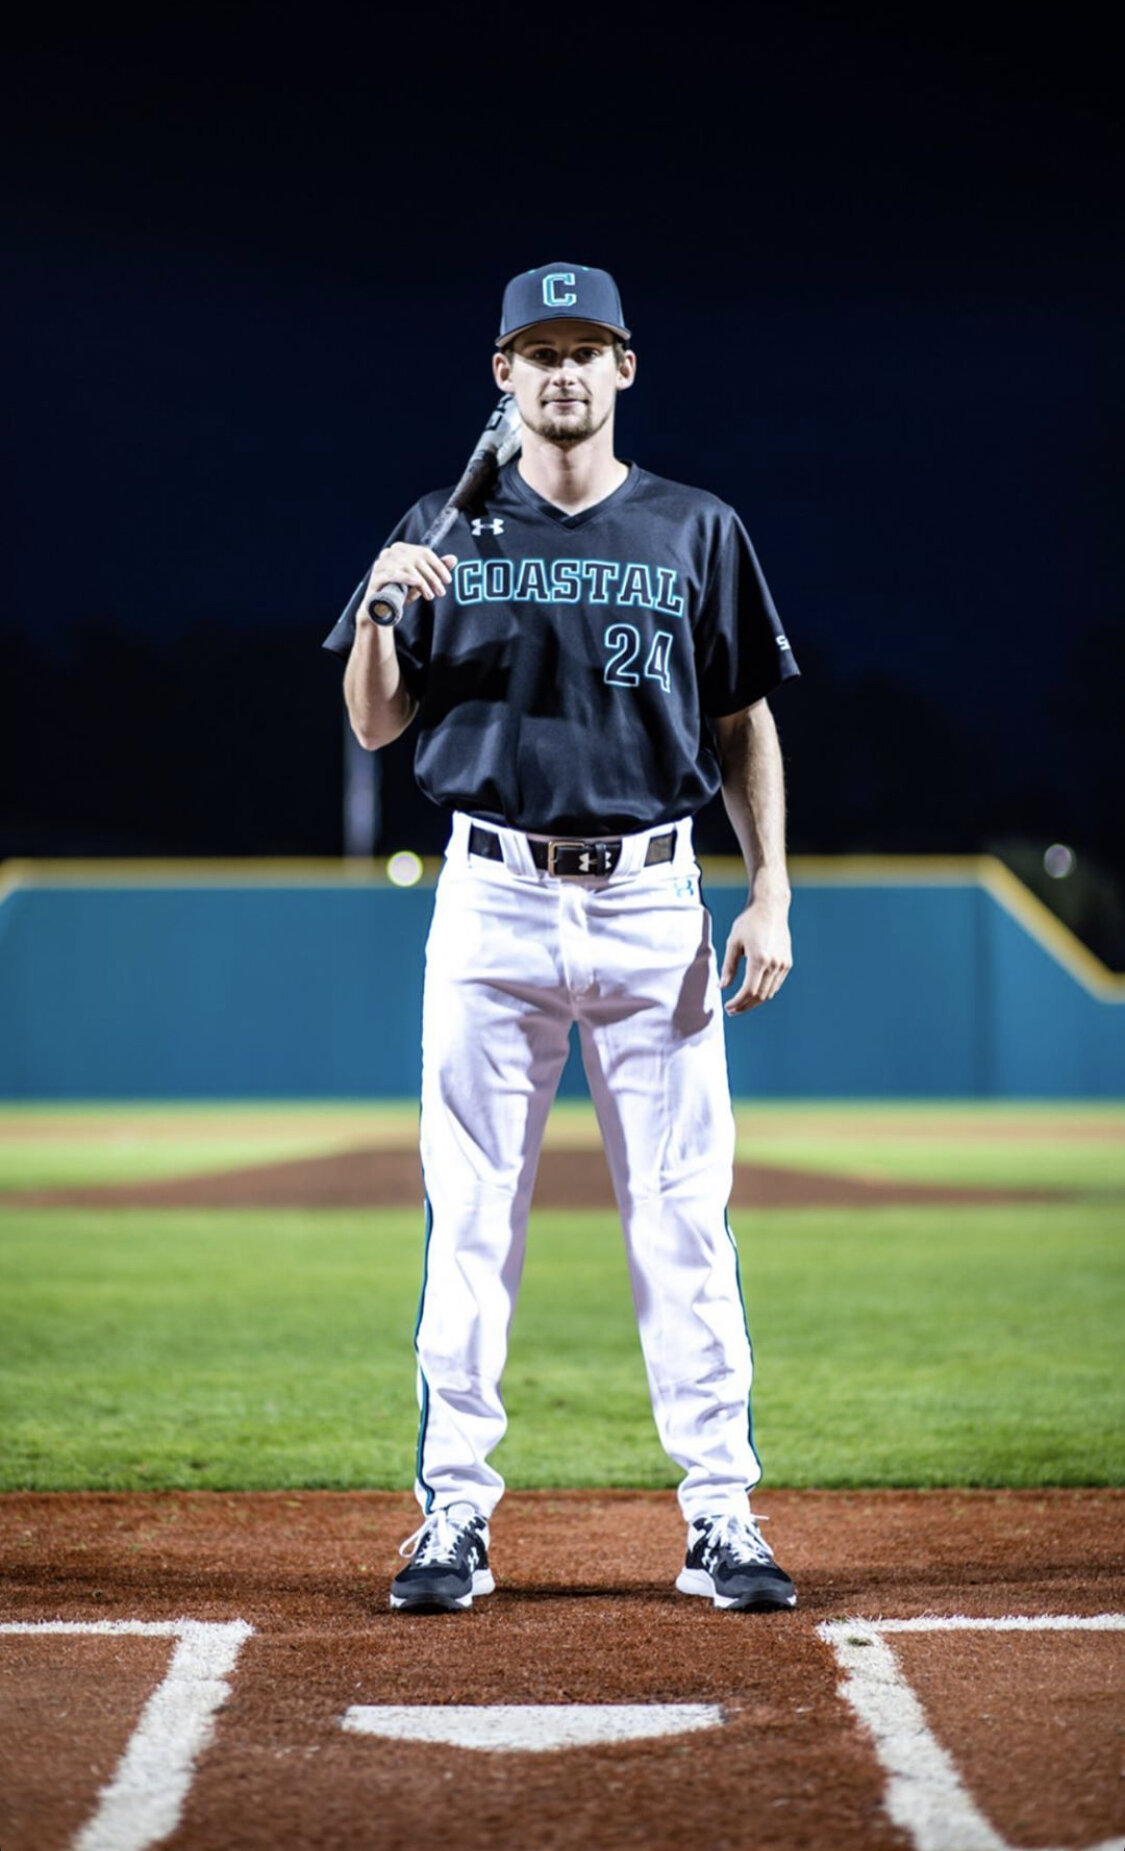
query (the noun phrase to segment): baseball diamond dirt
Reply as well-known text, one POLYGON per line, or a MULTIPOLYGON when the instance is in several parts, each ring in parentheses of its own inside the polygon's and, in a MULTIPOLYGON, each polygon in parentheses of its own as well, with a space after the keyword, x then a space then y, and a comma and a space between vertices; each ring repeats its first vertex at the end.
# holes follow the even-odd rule
MULTIPOLYGON (((223 1169, 137 1182, 7 1192, 2 1199, 7 1206, 174 1207, 380 1207, 421 1205, 421 1183, 416 1149, 363 1147, 242 1168, 223 1169)), ((731 1201, 734 1208, 887 1206, 898 1204, 996 1204, 1066 1200, 1070 1192, 1052 1188, 990 1187, 907 1182, 752 1163, 737 1163, 731 1201)), ((608 1168, 600 1148, 589 1149, 579 1165, 567 1150, 546 1148, 540 1157, 534 1197, 535 1207, 613 1208, 614 1200, 608 1168)))
POLYGON ((759 1502, 776 1523, 802 1596, 796 1614, 728 1615, 674 1593, 683 1530, 671 1501, 658 1493, 512 1493, 495 1523, 496 1595, 462 1616, 398 1616, 386 1608, 386 1572, 414 1511, 407 1494, 10 1494, 0 1500, 3 1595, 0 1611, 0 1843, 6 1851, 48 1851, 74 1842, 119 1851, 163 1841, 175 1851, 301 1847, 411 1851, 451 1837, 462 1851, 559 1851, 576 1846, 775 1851, 964 1851, 967 1818, 977 1845, 1119 1846, 1125 1806, 1121 1766, 1124 1493, 1073 1492, 771 1493, 759 1502), (694 1732, 557 1749, 479 1750, 459 1712, 460 1747, 358 1733, 403 1705, 420 1730, 456 1704, 475 1717, 520 1705, 524 1731, 547 1730, 559 1704, 601 1716, 606 1706, 711 1705, 694 1732), (888 1645, 902 1674, 878 1746, 843 1694, 840 1651, 879 1660, 888 1645), (937 1768, 915 1768, 909 1805, 891 1790, 895 1753, 919 1756, 919 1740, 937 1768), (1030 1625, 975 1631, 959 1622, 1016 1615, 1030 1625), (913 1618, 922 1630, 883 1635, 873 1622, 913 1618), (912 1692, 925 1706, 922 1727, 910 1732, 912 1692), (1062 1627, 1042 1632, 1043 1616, 1064 1616, 1062 1627))

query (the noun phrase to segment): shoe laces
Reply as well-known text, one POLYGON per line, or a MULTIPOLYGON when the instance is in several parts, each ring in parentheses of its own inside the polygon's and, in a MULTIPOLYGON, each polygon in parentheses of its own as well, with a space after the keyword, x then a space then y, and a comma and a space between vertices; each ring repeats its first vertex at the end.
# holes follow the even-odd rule
POLYGON ((474 1519, 455 1519, 447 1508, 439 1508, 429 1515, 415 1532, 405 1539, 399 1548, 400 1557, 412 1556, 417 1565, 422 1566, 437 1562, 454 1562, 462 1535, 474 1519))
POLYGON ((705 1548, 708 1558, 726 1550, 735 1564, 739 1566, 772 1562, 774 1558, 771 1550, 759 1532, 758 1523, 768 1521, 765 1517, 756 1519, 744 1517, 736 1513, 729 1513, 724 1516, 709 1520, 709 1534, 705 1548))

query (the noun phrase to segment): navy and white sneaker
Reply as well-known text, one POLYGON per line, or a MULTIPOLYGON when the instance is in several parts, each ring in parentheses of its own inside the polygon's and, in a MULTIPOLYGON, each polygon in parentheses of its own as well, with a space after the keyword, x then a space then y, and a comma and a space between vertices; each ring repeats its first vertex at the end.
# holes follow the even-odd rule
POLYGON ((493 1592, 496 1586, 488 1564, 488 1521, 470 1504, 465 1502, 434 1510, 418 1530, 405 1540, 398 1553, 411 1558, 408 1566, 395 1577, 390 1592, 391 1608, 452 1611, 470 1609, 474 1596, 493 1592))
POLYGON ((694 1520, 689 1526, 686 1562, 676 1581, 676 1588, 683 1593, 711 1597, 714 1607, 756 1611, 795 1608, 798 1598, 792 1581, 777 1563, 760 1533, 757 1520, 733 1513, 694 1520))

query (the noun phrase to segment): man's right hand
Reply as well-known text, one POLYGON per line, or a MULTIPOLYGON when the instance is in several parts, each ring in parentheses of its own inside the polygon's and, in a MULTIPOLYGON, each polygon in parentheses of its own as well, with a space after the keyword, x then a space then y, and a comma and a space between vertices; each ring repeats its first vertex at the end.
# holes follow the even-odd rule
POLYGON ((380 553, 373 566, 360 608, 365 620, 368 600, 375 596, 389 583, 398 583, 407 587, 407 604, 421 596, 430 601, 447 591, 452 582, 452 569, 457 563, 457 555, 438 556, 429 546, 397 542, 380 553))

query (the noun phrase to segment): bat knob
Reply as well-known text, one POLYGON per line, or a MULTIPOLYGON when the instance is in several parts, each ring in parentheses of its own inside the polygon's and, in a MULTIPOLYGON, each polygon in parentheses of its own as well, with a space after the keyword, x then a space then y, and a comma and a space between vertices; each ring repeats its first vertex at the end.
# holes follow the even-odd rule
POLYGON ((394 626, 401 620, 406 602, 407 588, 400 584, 393 582, 382 587, 378 593, 367 601, 367 613, 373 622, 381 626, 394 626))

